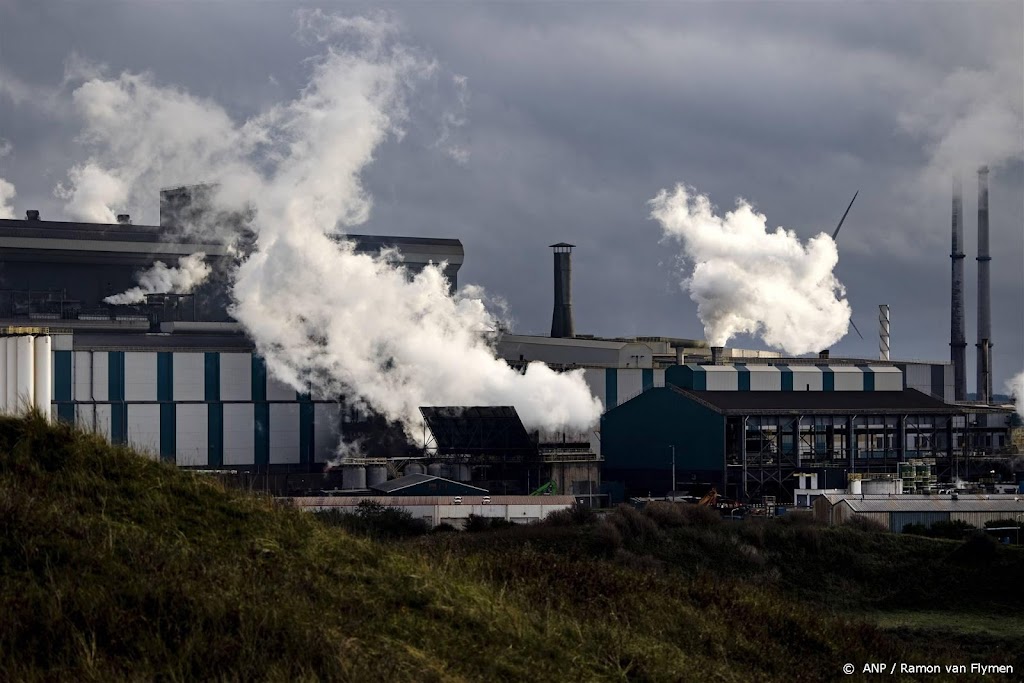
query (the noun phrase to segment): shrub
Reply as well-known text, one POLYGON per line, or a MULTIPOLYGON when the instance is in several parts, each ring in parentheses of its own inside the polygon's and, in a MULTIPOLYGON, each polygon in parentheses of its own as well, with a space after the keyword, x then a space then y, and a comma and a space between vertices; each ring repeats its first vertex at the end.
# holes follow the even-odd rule
POLYGON ((792 510, 775 519, 777 523, 790 526, 813 526, 817 525, 812 512, 797 510, 792 510))
POLYGON ((1013 519, 999 519, 995 520, 986 521, 984 525, 985 529, 994 528, 1017 527, 1022 526, 1021 522, 1013 519))
POLYGON ((651 519, 632 507, 625 505, 620 505, 607 518, 619 531, 624 541, 631 543, 635 542, 642 545, 659 538, 660 534, 657 524, 651 519))
POLYGON ((908 524, 903 527, 903 533, 923 536, 933 538, 938 538, 958 540, 963 538, 968 531, 976 528, 964 521, 943 521, 934 522, 930 527, 919 523, 908 524))
POLYGON ((470 532, 479 532, 513 527, 518 526, 513 522, 500 518, 493 518, 472 514, 467 518, 464 530, 470 532))
POLYGON ((855 515, 842 524, 842 526, 864 532, 885 532, 889 530, 885 525, 872 519, 855 515))
POLYGON ((597 524, 593 536, 597 552, 609 557, 614 555, 623 545, 623 537, 617 526, 606 519, 597 524))
POLYGON ((993 537, 979 530, 969 532, 964 541, 953 554, 955 559, 965 563, 987 562, 996 556, 998 552, 998 543, 993 537))
POLYGON ((354 512, 329 511, 317 513, 317 517, 324 523, 342 528, 352 533, 382 539, 390 539, 417 536, 427 533, 428 527, 423 519, 415 519, 409 511, 385 506, 377 501, 366 500, 360 502, 354 512))
POLYGON ((584 526, 593 523, 596 519, 596 513, 590 508, 577 502, 569 508, 561 510, 551 513, 544 518, 542 524, 550 526, 584 526))

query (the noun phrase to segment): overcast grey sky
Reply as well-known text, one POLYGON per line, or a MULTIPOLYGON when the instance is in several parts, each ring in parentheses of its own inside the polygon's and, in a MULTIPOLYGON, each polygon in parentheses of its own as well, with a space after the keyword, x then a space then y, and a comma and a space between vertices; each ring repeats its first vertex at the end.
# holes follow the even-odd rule
MULTIPOLYGON (((983 161, 991 165, 992 287, 995 385, 1024 369, 1024 2, 993 3, 416 3, 385 5, 325 4, 324 10, 356 14, 383 6, 403 28, 402 40, 438 62, 436 77, 413 93, 406 136, 383 145, 365 178, 375 206, 362 232, 461 238, 467 251, 460 278, 507 299, 518 332, 546 333, 551 321, 551 242, 576 243, 574 288, 577 331, 606 335, 702 336, 695 306, 679 288, 678 245, 666 242, 646 203, 661 189, 685 181, 728 210, 741 195, 767 215, 769 225, 790 227, 804 239, 833 228, 855 189, 861 193, 840 235, 837 274, 846 287, 863 340, 851 332, 832 353, 873 357, 877 352, 877 304, 891 305, 893 357, 948 360, 950 175, 955 166, 963 171, 966 217, 969 389, 973 391, 976 308, 976 166, 983 161)), ((39 208, 45 218, 64 219, 63 202, 52 191, 87 154, 69 97, 81 78, 101 66, 106 74, 149 71, 155 80, 216 101, 241 120, 296 94, 308 75, 304 61, 317 49, 296 36, 295 2, 60 2, 0 0, 0 177, 16 186, 15 209, 39 208)), ((157 197, 145 205, 127 207, 138 221, 156 221, 157 197)), ((737 338, 733 346, 762 347, 757 339, 737 338)), ((166 178, 168 184, 204 179, 166 178)))

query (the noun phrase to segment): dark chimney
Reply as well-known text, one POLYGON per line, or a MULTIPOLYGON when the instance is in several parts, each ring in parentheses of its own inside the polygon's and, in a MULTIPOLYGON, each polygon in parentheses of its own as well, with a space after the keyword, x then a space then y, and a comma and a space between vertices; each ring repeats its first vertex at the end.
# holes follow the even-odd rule
POLYGON ((718 346, 711 346, 711 361, 713 365, 717 365, 721 364, 724 347, 718 346))
POLYGON ((830 355, 829 349, 824 349, 819 352, 819 359, 829 359, 829 353, 830 355))
POLYGON ((573 245, 564 243, 550 245, 554 252, 554 302, 551 331, 551 338, 571 338, 575 337, 572 307, 571 280, 572 275, 571 264, 571 256, 573 245))
POLYGON ((131 223, 130 214, 118 214, 116 218, 118 224, 123 224, 130 225, 131 223))
POLYGON ((978 171, 978 317, 977 368, 977 396, 979 401, 990 402, 992 397, 991 338, 990 279, 989 226, 988 195, 988 166, 981 166, 978 171))
POLYGON ((952 263, 951 288, 951 359, 954 369, 954 399, 959 401, 966 400, 966 344, 964 298, 964 271, 963 234, 962 189, 960 179, 958 175, 953 182, 951 259, 952 263))
POLYGON ((40 212, 37 210, 26 210, 26 220, 31 221, 40 221, 40 212))

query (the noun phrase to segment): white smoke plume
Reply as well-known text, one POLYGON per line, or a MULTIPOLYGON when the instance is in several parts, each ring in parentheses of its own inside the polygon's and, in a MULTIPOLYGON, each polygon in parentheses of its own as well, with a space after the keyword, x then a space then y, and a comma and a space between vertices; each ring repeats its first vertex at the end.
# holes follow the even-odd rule
POLYGON ((1006 381, 1006 390, 1015 398, 1015 409, 1020 416, 1024 419, 1024 370, 1006 381))
MULTIPOLYGON (((15 218, 14 208, 11 203, 16 194, 14 185, 0 176, 0 219, 15 218)), ((0 158, 7 156, 12 151, 12 145, 6 140, 0 137, 0 158)))
POLYGON ((164 185, 201 179, 217 183, 216 203, 225 208, 247 206, 254 211, 255 249, 234 272, 232 314, 245 326, 273 376, 303 391, 310 387, 322 398, 344 395, 350 404, 366 406, 403 425, 410 438, 422 439, 420 405, 514 405, 529 428, 587 427, 597 422, 602 406, 590 393, 581 372, 559 374, 537 362, 521 374, 496 357, 489 341, 498 325, 475 287, 451 294, 440 263, 411 276, 391 254, 361 255, 342 237, 346 229, 367 220, 373 202, 361 184, 361 175, 382 142, 401 136, 407 98, 415 85, 437 70, 435 63, 396 43, 397 29, 375 19, 345 20, 315 12, 299 14, 303 34, 327 43, 323 56, 311 61, 311 79, 295 100, 279 104, 238 125, 215 103, 199 100, 177 89, 159 87, 151 77, 127 74, 111 81, 91 80, 76 91, 75 100, 95 150, 92 162, 129 188, 129 196, 164 185))
POLYGON ((15 213, 13 205, 11 203, 16 194, 14 185, 0 177, 0 219, 8 219, 15 218, 15 213))
POLYGON ((178 267, 170 267, 159 260, 149 269, 136 275, 139 285, 120 294, 107 297, 103 300, 108 304, 123 305, 141 303, 145 301, 146 295, 158 293, 188 294, 207 279, 211 272, 211 268, 205 261, 205 253, 199 252, 180 258, 178 267))
POLYGON ((756 212, 746 200, 738 199, 736 209, 718 216, 708 197, 680 184, 671 192, 664 189, 651 201, 651 217, 659 221, 666 236, 680 241, 684 249, 683 261, 693 267, 681 284, 696 303, 707 339, 714 346, 725 346, 730 338, 741 333, 760 336, 767 345, 798 355, 827 348, 843 337, 848 329, 851 310, 845 298, 845 289, 832 273, 839 259, 836 245, 828 235, 822 233, 803 244, 794 232, 779 227, 773 232, 768 231, 765 216, 756 212))

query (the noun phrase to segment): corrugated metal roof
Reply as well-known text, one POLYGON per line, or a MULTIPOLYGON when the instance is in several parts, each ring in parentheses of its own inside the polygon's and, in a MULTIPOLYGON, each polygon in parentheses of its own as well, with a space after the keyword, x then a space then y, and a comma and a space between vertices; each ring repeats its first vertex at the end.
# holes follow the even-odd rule
MULTIPOLYGON (((364 501, 372 501, 391 507, 454 505, 457 496, 327 496, 323 497, 296 497, 284 499, 299 507, 354 507, 364 501)), ((566 495, 536 496, 521 495, 517 496, 499 495, 487 497, 483 496, 461 496, 461 506, 498 505, 574 505, 575 497, 566 495), (485 504, 485 498, 489 498, 485 504)))
MULTIPOLYGON (((852 494, 847 492, 822 494, 821 496, 833 504, 849 499, 866 500, 887 500, 891 499, 906 500, 940 500, 949 498, 948 494, 939 495, 935 494, 852 494)), ((1020 494, 1013 493, 1005 494, 972 494, 958 493, 959 500, 1014 500, 1018 498, 1024 499, 1020 494)))
POLYGON ((369 487, 374 490, 384 493, 391 493, 424 483, 435 481, 443 482, 465 488, 467 493, 474 492, 487 493, 486 489, 434 475, 415 473, 394 479, 369 487))
POLYGON ((913 500, 903 500, 895 496, 889 499, 845 499, 843 502, 856 512, 995 512, 1013 515, 1024 514, 1024 499, 992 499, 974 498, 966 499, 962 497, 957 500, 947 497, 934 497, 930 500, 917 499, 913 500))
POLYGON ((960 410, 912 388, 899 391, 715 391, 690 390, 672 386, 668 388, 724 414, 834 414, 838 413, 879 414, 958 414, 960 410))

